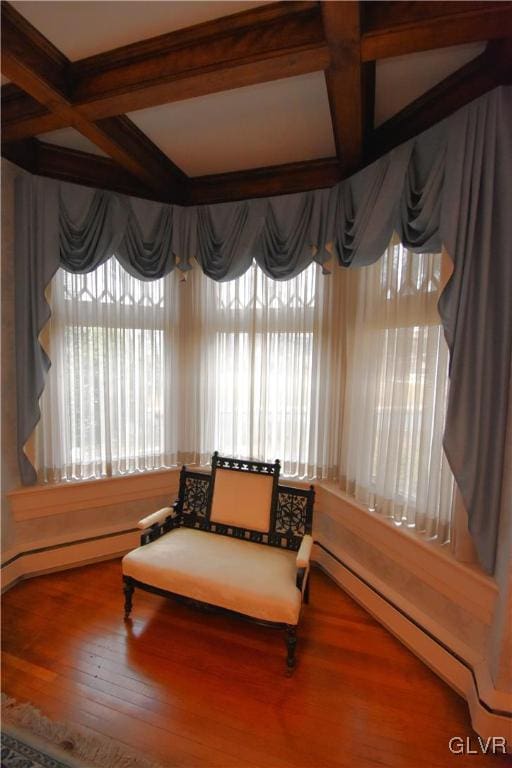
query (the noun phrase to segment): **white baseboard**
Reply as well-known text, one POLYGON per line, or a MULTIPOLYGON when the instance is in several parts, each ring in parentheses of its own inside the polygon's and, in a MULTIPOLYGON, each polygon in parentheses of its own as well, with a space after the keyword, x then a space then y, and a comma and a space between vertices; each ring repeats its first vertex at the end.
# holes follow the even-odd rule
POLYGON ((140 535, 139 530, 133 530, 98 536, 78 541, 41 548, 19 554, 7 561, 1 571, 2 592, 6 590, 22 579, 54 571, 63 570, 84 565, 93 562, 110 559, 124 554, 139 545, 140 535))
POLYGON ((359 571, 347 565, 323 547, 315 545, 312 559, 342 588, 355 600, 360 604, 440 677, 467 701, 473 728, 481 737, 504 736, 509 746, 512 726, 512 712, 509 708, 505 709, 505 696, 496 690, 490 692, 487 685, 485 701, 479 688, 477 675, 481 674, 481 664, 469 662, 451 649, 449 645, 438 639, 432 631, 428 631, 393 601, 372 586, 371 577, 362 578, 358 575, 359 571), (490 698, 493 705, 500 704, 500 710, 494 709, 489 703, 490 698))

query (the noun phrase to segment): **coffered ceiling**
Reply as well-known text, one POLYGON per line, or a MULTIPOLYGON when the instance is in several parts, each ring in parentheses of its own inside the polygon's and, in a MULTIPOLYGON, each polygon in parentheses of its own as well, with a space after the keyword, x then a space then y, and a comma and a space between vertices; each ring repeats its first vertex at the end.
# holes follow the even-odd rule
POLYGON ((512 78, 512 3, 508 2, 178 2, 79 2, 25 2, 2 2, 2 72, 11 82, 2 86, 2 154, 36 173, 184 204, 241 198, 329 186, 486 91, 512 78))

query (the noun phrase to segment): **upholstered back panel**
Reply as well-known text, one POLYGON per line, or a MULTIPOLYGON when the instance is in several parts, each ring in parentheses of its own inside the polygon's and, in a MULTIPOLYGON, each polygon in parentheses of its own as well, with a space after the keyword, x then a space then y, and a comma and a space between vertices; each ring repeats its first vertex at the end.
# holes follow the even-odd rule
POLYGON ((304 535, 311 532, 314 497, 314 488, 297 488, 278 484, 279 464, 222 458, 215 454, 212 458, 212 473, 191 471, 184 466, 181 471, 179 496, 175 508, 180 525, 273 546, 297 551, 304 535), (250 489, 245 480, 252 478, 264 480, 250 489), (222 478, 217 489, 221 493, 216 497, 215 485, 218 478, 222 478), (234 510, 234 518, 226 513, 234 510), (271 488, 269 492, 267 482, 271 488))
POLYGON ((270 519, 274 478, 270 475, 261 474, 245 471, 217 468, 216 472, 211 503, 210 522, 261 532, 268 532, 270 528, 270 519))

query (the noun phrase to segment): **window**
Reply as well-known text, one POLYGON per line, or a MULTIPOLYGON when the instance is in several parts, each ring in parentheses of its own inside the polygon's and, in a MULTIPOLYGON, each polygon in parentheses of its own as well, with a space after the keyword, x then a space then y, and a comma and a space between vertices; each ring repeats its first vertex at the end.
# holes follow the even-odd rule
POLYGON ((319 290, 318 266, 312 265, 293 280, 278 282, 268 278, 255 264, 240 279, 219 284, 201 276, 199 289, 200 293, 201 355, 199 362, 200 380, 204 382, 205 394, 200 425, 202 453, 205 459, 215 447, 222 453, 248 458, 252 456, 271 461, 280 458, 286 474, 300 477, 308 475, 313 391, 313 361, 318 341, 316 303, 319 290))
POLYGON ((41 478, 48 481, 92 478, 175 466, 181 462, 206 463, 215 449, 236 456, 274 460, 280 457, 286 474, 305 477, 317 474, 311 424, 319 389, 313 385, 313 362, 320 359, 318 337, 318 297, 323 295, 315 264, 291 281, 281 282, 270 281, 255 265, 240 279, 224 284, 212 282, 197 269, 182 286, 174 272, 162 280, 146 283, 129 276, 114 258, 91 274, 75 276, 60 270, 52 284, 51 357, 53 364, 42 400, 42 420, 38 435, 38 465, 41 478))
POLYGON ((361 502, 390 518, 397 524, 416 529, 443 542, 448 540, 454 489, 453 478, 442 449, 442 440, 448 388, 448 353, 436 307, 440 287, 441 255, 413 255, 399 244, 393 244, 378 264, 361 271, 358 289, 353 348, 350 357, 346 406, 347 422, 344 438, 344 483, 347 490, 361 502))
POLYGON ((239 279, 224 283, 213 282, 195 268, 184 283, 175 272, 155 282, 142 282, 128 275, 114 258, 89 275, 72 275, 60 270, 52 284, 51 357, 53 364, 42 400, 42 420, 38 435, 38 465, 42 480, 75 480, 144 471, 187 463, 206 464, 214 450, 241 458, 280 459, 285 476, 335 479, 358 500, 404 526, 414 528, 442 541, 448 540, 454 483, 441 444, 446 403, 448 355, 436 307, 440 287, 440 255, 411 255, 400 244, 392 244, 378 264, 359 270, 334 269, 330 277, 322 277, 315 263, 291 281, 271 281, 255 264, 239 279))
POLYGON ((42 423, 38 441, 39 464, 45 479, 67 480, 92 478, 171 466, 176 460, 176 449, 173 441, 175 414, 173 391, 173 360, 175 344, 172 283, 164 279, 145 283, 130 276, 114 258, 95 271, 84 275, 75 275, 59 270, 52 284, 52 313, 50 337, 52 366, 42 401, 42 423))

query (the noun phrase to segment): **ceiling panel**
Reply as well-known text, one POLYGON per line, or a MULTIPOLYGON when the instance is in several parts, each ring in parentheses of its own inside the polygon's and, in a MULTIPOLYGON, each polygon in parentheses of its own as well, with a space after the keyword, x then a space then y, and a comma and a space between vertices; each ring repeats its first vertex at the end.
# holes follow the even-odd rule
POLYGON ((327 93, 323 72, 305 75, 219 93, 130 113, 129 118, 186 173, 191 176, 240 170, 333 156, 335 152, 327 93))
POLYGON ((485 42, 454 47, 450 47, 377 61, 376 72, 375 128, 384 122, 435 85, 477 56, 485 49, 485 42))
POLYGON ((179 0, 172 2, 165 0, 149 1, 100 0, 96 2, 85 1, 15 0, 11 5, 72 61, 109 50, 124 45, 265 4, 268 0, 197 1, 191 2, 179 0))
POLYGON ((45 142, 59 146, 80 150, 84 152, 107 157, 105 153, 88 139, 73 128, 65 128, 39 135, 38 138, 45 142))

